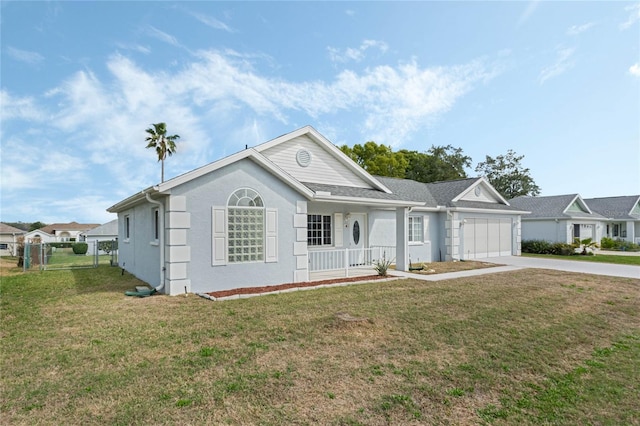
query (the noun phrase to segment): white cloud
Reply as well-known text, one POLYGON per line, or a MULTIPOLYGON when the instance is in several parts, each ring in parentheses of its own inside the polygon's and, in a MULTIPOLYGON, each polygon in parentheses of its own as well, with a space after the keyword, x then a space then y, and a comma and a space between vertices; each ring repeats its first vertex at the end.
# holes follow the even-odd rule
POLYGON ((328 47, 329 57, 332 62, 345 63, 350 61, 361 62, 365 57, 366 51, 370 49, 377 49, 383 54, 388 50, 388 46, 385 42, 373 40, 364 40, 358 48, 347 48, 343 50, 332 47, 328 47))
POLYGON ((180 47, 180 44, 177 39, 173 36, 158 29, 151 25, 148 25, 145 29, 145 33, 150 36, 168 44, 178 47, 180 47))
POLYGON ((204 24, 214 29, 226 31, 231 33, 235 31, 224 23, 213 17, 198 13, 191 13, 191 15, 204 24))
POLYGON ((44 118, 44 113, 33 98, 29 97, 20 98, 11 96, 6 90, 0 90, 0 110, 3 122, 14 119, 33 120, 37 121, 44 118))
MULTIPOLYGON (((496 71, 482 60, 453 67, 421 67, 414 61, 394 66, 378 66, 359 72, 346 70, 338 73, 331 80, 295 82, 264 75, 253 66, 252 61, 269 59, 232 52, 203 51, 178 71, 144 70, 132 59, 117 54, 110 57, 106 65, 111 75, 100 78, 90 70, 76 72, 46 94, 47 108, 31 99, 13 98, 2 90, 3 116, 32 118, 31 126, 2 145, 2 190, 14 194, 20 189, 56 190, 56 197, 90 203, 82 215, 96 215, 118 200, 159 181, 160 167, 152 151, 145 149, 144 130, 152 123, 167 122, 170 133, 181 135, 177 155, 165 163, 165 176, 172 177, 242 149, 245 144, 256 145, 272 135, 269 124, 277 120, 289 126, 307 124, 311 117, 315 123, 334 123, 336 136, 343 134, 336 118, 348 114, 353 118, 350 128, 361 129, 362 137, 395 146, 448 111, 476 85, 493 77, 496 71), (93 193, 83 194, 82 189, 89 180, 93 193), (90 198, 101 191, 104 199, 90 198), (37 144, 26 142, 37 139, 37 144)), ((42 205, 25 217, 46 218, 46 206, 42 205)), ((86 217, 69 211, 69 218, 54 218, 63 221, 86 217)), ((363 46, 379 46, 374 42, 363 46)))
POLYGON ((545 83, 548 79, 556 77, 564 73, 573 67, 574 65, 573 61, 570 60, 575 50, 574 48, 558 48, 556 51, 556 62, 552 65, 543 69, 539 76, 539 81, 541 85, 545 83))
POLYGON ((620 30, 626 30, 633 26, 636 22, 640 21, 640 2, 632 5, 625 7, 625 11, 629 11, 629 16, 627 20, 619 25, 620 30))
POLYGON ((19 49, 9 46, 7 48, 7 52, 10 56, 16 60, 30 64, 34 65, 43 61, 44 57, 40 54, 36 52, 28 51, 19 49))
POLYGON ((140 53, 146 54, 150 54, 151 53, 151 49, 145 46, 139 44, 131 43, 123 43, 119 42, 115 44, 118 48, 126 50, 136 51, 140 53))
POLYGON ((576 36, 588 30, 594 26, 596 25, 592 22, 584 24, 580 25, 575 25, 571 26, 567 31, 567 34, 571 36, 576 36))
POLYGON ((629 68, 629 73, 634 76, 639 77, 640 77, 640 63, 636 63, 629 68))

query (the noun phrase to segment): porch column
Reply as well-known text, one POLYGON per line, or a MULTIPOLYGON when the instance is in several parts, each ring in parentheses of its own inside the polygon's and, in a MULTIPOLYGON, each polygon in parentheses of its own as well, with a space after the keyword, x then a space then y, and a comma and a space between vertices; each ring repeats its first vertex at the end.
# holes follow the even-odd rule
POLYGON ((634 221, 626 221, 626 232, 627 238, 624 238, 628 241, 636 243, 635 242, 635 232, 634 221))
POLYGON ((402 271, 409 271, 408 254, 408 208, 404 207, 400 207, 396 209, 396 269, 402 271))

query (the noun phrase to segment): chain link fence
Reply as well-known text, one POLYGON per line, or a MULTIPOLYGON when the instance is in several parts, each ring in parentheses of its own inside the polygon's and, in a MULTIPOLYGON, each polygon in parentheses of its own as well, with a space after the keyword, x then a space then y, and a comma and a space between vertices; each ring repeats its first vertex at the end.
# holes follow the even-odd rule
POLYGON ((24 271, 49 270, 71 269, 78 268, 94 268, 101 264, 117 266, 118 262, 118 244, 117 240, 104 241, 95 241, 76 242, 36 243, 25 243, 23 247, 18 247, 18 266, 22 266, 24 271))

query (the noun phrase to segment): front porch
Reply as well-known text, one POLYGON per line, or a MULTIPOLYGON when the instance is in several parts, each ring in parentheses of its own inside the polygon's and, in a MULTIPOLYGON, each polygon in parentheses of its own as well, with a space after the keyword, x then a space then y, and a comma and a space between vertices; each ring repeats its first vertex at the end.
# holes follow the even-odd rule
POLYGON ((395 263, 395 258, 396 252, 395 247, 389 246, 373 246, 368 248, 342 249, 327 249, 309 250, 308 254, 309 268, 309 281, 316 281, 339 278, 346 278, 378 274, 373 267, 379 260, 388 260, 395 263))

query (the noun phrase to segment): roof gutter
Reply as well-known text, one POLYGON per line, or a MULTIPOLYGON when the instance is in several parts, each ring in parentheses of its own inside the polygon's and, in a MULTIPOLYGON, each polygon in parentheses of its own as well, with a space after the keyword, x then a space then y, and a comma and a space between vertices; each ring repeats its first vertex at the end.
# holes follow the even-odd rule
POLYGON ((155 290, 159 292, 163 290, 165 283, 165 278, 166 268, 164 263, 165 261, 165 249, 164 238, 165 234, 164 225, 164 216, 165 212, 163 203, 152 199, 149 193, 145 190, 141 192, 146 198, 147 201, 158 206, 159 218, 158 217, 159 235, 160 269, 160 284, 158 287, 154 287, 155 290))

